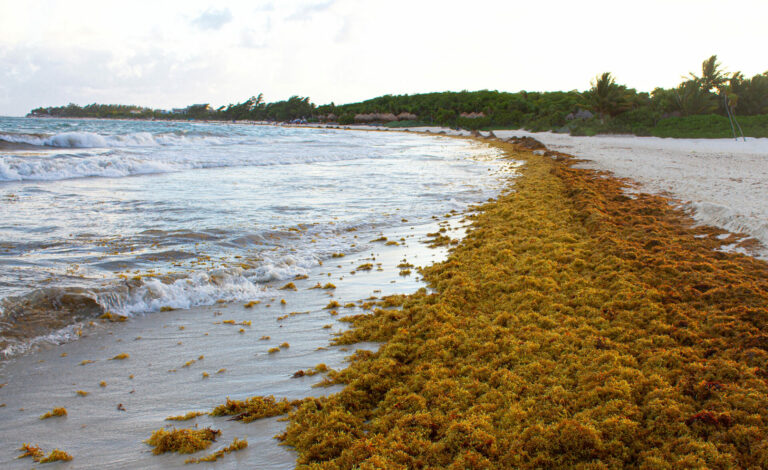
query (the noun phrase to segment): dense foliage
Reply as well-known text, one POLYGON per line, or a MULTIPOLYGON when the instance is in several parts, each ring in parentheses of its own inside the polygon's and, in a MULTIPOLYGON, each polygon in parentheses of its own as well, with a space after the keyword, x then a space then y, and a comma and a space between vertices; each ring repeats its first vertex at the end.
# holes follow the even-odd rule
POLYGON ((411 95, 386 95, 361 102, 342 105, 330 104, 317 106, 307 97, 294 96, 284 101, 266 103, 260 93, 242 102, 213 109, 206 103, 170 111, 156 110, 134 106, 92 104, 82 107, 72 104, 61 107, 37 108, 30 113, 37 116, 110 118, 231 120, 335 122, 342 125, 357 123, 377 123, 392 127, 420 125, 435 125, 470 129, 523 128, 535 131, 551 130, 579 135, 593 135, 597 133, 622 133, 678 137, 725 137, 743 133, 748 136, 763 137, 768 132, 764 127, 744 125, 746 116, 768 115, 768 72, 747 79, 741 72, 725 73, 715 55, 703 62, 701 75, 691 74, 674 89, 657 88, 650 93, 638 91, 618 83, 611 73, 606 72, 596 77, 587 91, 547 92, 502 92, 490 90, 428 93, 411 95), (707 130, 689 131, 700 122, 708 122, 707 130))

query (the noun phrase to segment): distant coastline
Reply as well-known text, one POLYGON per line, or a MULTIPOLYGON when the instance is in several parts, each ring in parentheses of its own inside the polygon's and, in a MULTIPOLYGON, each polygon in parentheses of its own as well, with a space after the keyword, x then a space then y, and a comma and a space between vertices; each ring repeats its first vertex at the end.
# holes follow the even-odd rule
POLYGON ((490 90, 424 93, 411 95, 386 95, 360 102, 341 105, 333 103, 317 106, 307 97, 293 96, 286 100, 266 103, 262 93, 242 102, 214 108, 206 102, 167 110, 130 105, 96 104, 35 108, 27 116, 40 117, 199 121, 310 124, 373 124, 391 128, 433 126, 470 130, 523 129, 534 132, 549 131, 577 136, 605 134, 628 134, 642 136, 688 138, 768 137, 768 72, 747 79, 741 72, 726 74, 714 55, 703 62, 700 76, 692 73, 675 88, 656 88, 650 92, 640 92, 621 84, 608 72, 596 76, 587 91, 503 92, 490 90))

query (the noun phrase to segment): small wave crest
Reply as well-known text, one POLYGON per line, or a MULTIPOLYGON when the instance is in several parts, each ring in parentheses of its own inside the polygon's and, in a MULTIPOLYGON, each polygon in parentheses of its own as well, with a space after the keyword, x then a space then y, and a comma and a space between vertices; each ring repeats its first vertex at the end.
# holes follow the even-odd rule
POLYGON ((54 287, 35 290, 25 295, 0 299, 0 356, 9 357, 25 351, 38 343, 60 344, 77 338, 74 327, 108 312, 129 317, 163 310, 164 308, 183 309, 206 305, 213 305, 220 301, 229 302, 258 299, 271 293, 265 282, 288 279, 298 274, 306 274, 312 262, 310 259, 298 259, 292 256, 283 256, 248 270, 237 267, 195 272, 185 277, 160 279, 152 277, 128 279, 109 287, 94 289, 78 287, 54 287))
POLYGON ((219 145, 225 143, 225 139, 221 136, 212 135, 208 133, 194 134, 176 132, 155 134, 147 132, 139 132, 124 134, 106 135, 90 132, 75 131, 50 135, 30 133, 0 133, 0 141, 44 147, 65 148, 106 148, 170 146, 207 144, 208 145, 219 145))

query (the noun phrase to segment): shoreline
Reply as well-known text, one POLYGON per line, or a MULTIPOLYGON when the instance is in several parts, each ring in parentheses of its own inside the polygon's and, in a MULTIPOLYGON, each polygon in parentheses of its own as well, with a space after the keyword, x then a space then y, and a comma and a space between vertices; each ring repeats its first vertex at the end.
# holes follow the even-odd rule
MULTIPOLYGON (((294 468, 295 456, 272 440, 286 425, 275 418, 247 424, 202 416, 190 422, 164 422, 166 416, 184 414, 190 407, 205 412, 224 402, 226 395, 238 400, 259 392, 300 399, 336 391, 338 387, 317 390, 310 387, 323 380, 324 374, 292 379, 293 374, 322 363, 331 368, 343 368, 345 358, 357 348, 375 350, 379 345, 371 343, 348 348, 328 345, 334 335, 348 328, 339 318, 373 307, 371 297, 411 293, 424 286, 416 269, 442 257, 448 245, 426 248, 427 233, 444 233, 451 238, 462 237, 463 215, 453 212, 383 228, 383 235, 397 244, 375 243, 372 249, 330 259, 310 270, 309 278, 269 282, 270 294, 249 309, 245 301, 154 313, 132 318, 125 322, 95 321, 78 341, 40 349, 14 358, 0 366, 0 415, 2 419, 0 461, 9 468, 27 468, 25 460, 14 460, 21 442, 30 442, 46 449, 56 447, 69 452, 74 458, 69 468, 184 468, 185 456, 153 456, 144 442, 155 429, 173 425, 180 427, 211 425, 224 432, 218 448, 236 437, 249 440, 250 446, 216 465, 223 468, 236 468, 254 461, 267 468, 294 468), (63 407, 69 410, 68 417, 42 421, 36 418, 52 407, 63 407), (335 283, 335 289, 309 289, 317 283, 335 283), (337 315, 325 306, 332 300, 338 300, 337 315), (357 269, 368 262, 374 265, 370 271, 357 269), (415 265, 407 269, 396 267, 404 262, 415 265), (297 290, 280 288, 289 283, 294 283, 297 290), (77 389, 89 395, 78 396, 77 389), (125 360, 113 359, 124 354, 125 360)), ((498 163, 496 171, 510 171, 509 163, 498 163)))
POLYGON ((249 309, 243 301, 135 317, 124 323, 99 320, 77 341, 40 349, 0 365, 0 412, 4 425, 0 431, 0 462, 8 468, 28 468, 23 460, 13 460, 22 442, 31 442, 46 449, 57 447, 75 456, 70 468, 185 468, 185 456, 153 456, 144 442, 155 429, 173 425, 184 429, 193 425, 214 427, 223 431, 220 447, 237 437, 249 439, 250 447, 217 464, 220 468, 237 468, 249 461, 268 468, 294 468, 295 455, 272 438, 286 427, 275 418, 245 424, 204 416, 188 422, 164 422, 166 416, 184 414, 190 409, 209 411, 228 397, 239 400, 260 392, 299 399, 331 393, 340 387, 313 388, 326 374, 292 379, 292 373, 324 363, 331 369, 344 367, 345 358, 357 349, 374 350, 379 346, 373 342, 347 347, 329 345, 334 335, 348 328, 340 319, 349 314, 364 312, 374 297, 413 293, 423 286, 415 266, 407 276, 396 266, 404 260, 419 267, 443 258, 447 247, 428 248, 424 243, 427 233, 437 233, 443 226, 451 239, 463 236, 463 216, 455 214, 450 217, 399 229, 386 229, 383 234, 393 240, 407 239, 396 246, 378 245, 373 252, 363 252, 329 260, 311 270, 308 278, 294 280, 297 291, 279 289, 290 281, 273 282, 270 286, 273 293, 249 309), (40 421, 36 418, 52 406, 64 407, 70 412, 65 419, 40 421), (337 315, 325 307, 332 299, 340 302, 337 315), (334 283, 335 289, 309 289, 317 284, 334 283), (291 345, 274 354, 267 351, 285 342, 291 345), (355 270, 364 263, 373 263, 371 271, 355 270), (119 354, 127 354, 126 360, 109 360, 119 354), (88 393, 84 398, 75 393, 78 388, 88 393), (125 412, 116 409, 117 403, 124 404, 125 412))

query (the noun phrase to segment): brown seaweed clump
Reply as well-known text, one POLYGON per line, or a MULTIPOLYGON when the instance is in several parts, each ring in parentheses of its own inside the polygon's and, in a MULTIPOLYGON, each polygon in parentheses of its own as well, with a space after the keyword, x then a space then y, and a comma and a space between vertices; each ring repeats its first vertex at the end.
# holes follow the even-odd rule
POLYGON ((44 453, 39 446, 36 446, 30 443, 23 443, 21 447, 17 450, 24 452, 15 458, 19 459, 28 457, 32 457, 36 461, 44 455, 44 453))
POLYGON ((178 429, 174 428, 170 430, 162 429, 154 431, 150 438, 145 441, 149 445, 154 447, 153 454, 157 455, 168 452, 189 453, 193 453, 208 448, 216 439, 221 432, 220 430, 214 430, 209 427, 201 429, 178 429))
POLYGON ((170 416, 164 419, 168 421, 185 421, 193 419, 199 416, 205 415, 208 413, 197 411, 192 411, 194 412, 189 412, 184 415, 170 416))
POLYGON ((248 447, 248 442, 244 439, 239 439, 236 437, 231 444, 207 456, 199 458, 192 458, 185 460, 185 464, 194 463, 213 462, 226 455, 226 454, 244 449, 248 447))
POLYGON ((228 396, 225 403, 214 408, 210 414, 212 416, 233 416, 233 420, 242 421, 246 423, 263 418, 276 416, 284 414, 288 412, 301 401, 296 401, 290 402, 285 399, 278 401, 272 396, 256 396, 243 400, 231 400, 228 396))
POLYGON ((49 463, 59 461, 70 461, 74 458, 69 454, 61 450, 57 449, 52 450, 48 455, 44 457, 44 453, 40 447, 25 442, 18 450, 24 452, 15 458, 19 459, 28 457, 32 457, 33 461, 40 463, 49 463))
POLYGON ((422 269, 429 287, 403 299, 398 308, 382 308, 350 318, 353 328, 336 338, 337 345, 380 341, 378 352, 356 351, 347 368, 331 378, 346 387, 339 393, 303 402, 289 417, 290 423, 280 438, 298 452, 298 468, 327 469, 382 468, 449 468, 474 469, 595 468, 695 469, 768 468, 768 263, 741 254, 718 251, 728 240, 719 229, 695 225, 693 220, 662 197, 636 193, 626 196, 627 183, 594 171, 572 168, 570 158, 554 159, 517 150, 512 144, 491 143, 526 163, 512 188, 471 216, 472 228, 460 244, 452 248, 447 261, 422 269))
POLYGON ((54 417, 58 417, 67 416, 67 412, 66 408, 62 407, 56 407, 58 408, 53 408, 52 411, 47 412, 39 417, 40 420, 46 419, 54 417))
POLYGON ((40 463, 50 463, 58 461, 70 461, 74 458, 66 452, 59 449, 53 449, 47 456, 36 461, 40 463))

